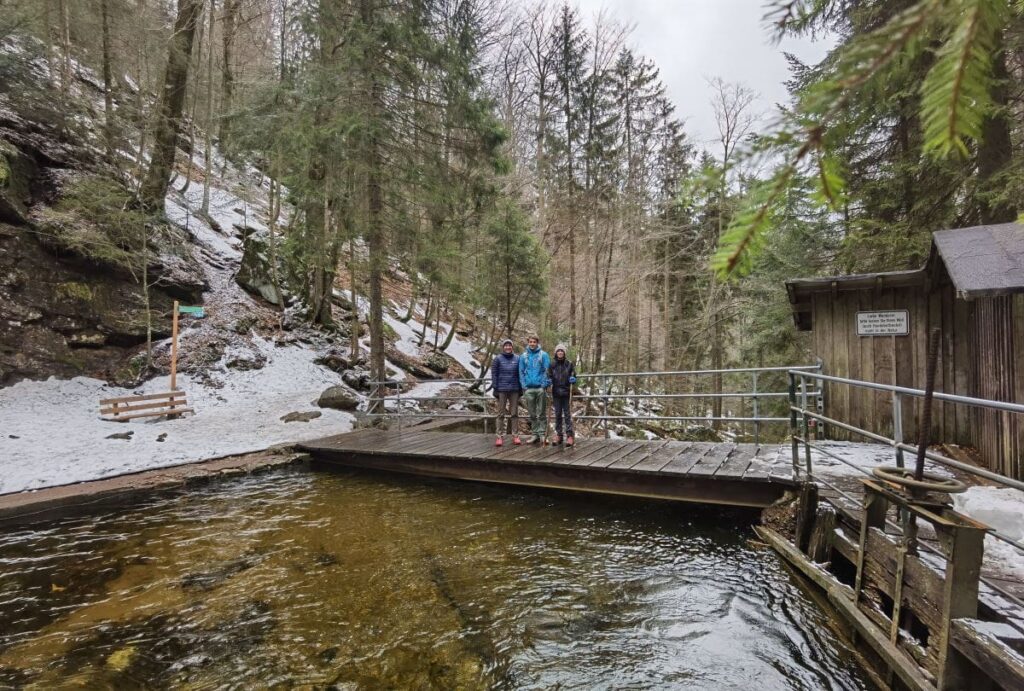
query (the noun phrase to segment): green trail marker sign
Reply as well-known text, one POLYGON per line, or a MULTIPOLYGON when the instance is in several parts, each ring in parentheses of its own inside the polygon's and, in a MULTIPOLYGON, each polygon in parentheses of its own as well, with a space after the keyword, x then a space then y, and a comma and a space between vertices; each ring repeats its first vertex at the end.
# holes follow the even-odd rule
POLYGON ((185 315, 189 315, 196 318, 202 318, 205 316, 204 307, 200 306, 189 306, 179 305, 178 310, 179 314, 185 315))

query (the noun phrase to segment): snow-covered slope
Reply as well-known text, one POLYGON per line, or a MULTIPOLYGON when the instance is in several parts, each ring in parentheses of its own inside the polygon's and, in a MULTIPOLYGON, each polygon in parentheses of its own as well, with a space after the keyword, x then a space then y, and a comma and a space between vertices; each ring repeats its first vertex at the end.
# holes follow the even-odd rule
POLYGON ((21 383, 0 390, 0 418, 3 422, 3 436, 0 440, 0 493, 58 485, 263 449, 280 443, 301 441, 351 430, 353 418, 347 413, 315 407, 314 401, 322 390, 341 381, 339 375, 311 362, 315 354, 301 347, 282 347, 260 340, 255 345, 266 357, 264 368, 253 370, 235 370, 217 366, 202 383, 187 375, 179 377, 178 387, 187 392, 195 414, 175 419, 141 419, 122 423, 102 421, 97 414, 99 399, 168 390, 166 377, 160 377, 135 390, 118 389, 96 379, 82 378, 21 383), (279 419, 289 412, 319 410, 322 416, 307 423, 284 423, 279 419), (133 432, 130 439, 109 439, 109 435, 133 432))

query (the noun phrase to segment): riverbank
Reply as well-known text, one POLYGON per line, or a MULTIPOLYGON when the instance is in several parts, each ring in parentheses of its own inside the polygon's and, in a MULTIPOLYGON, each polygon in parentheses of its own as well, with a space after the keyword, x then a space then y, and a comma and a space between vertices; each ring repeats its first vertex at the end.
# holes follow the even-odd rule
POLYGON ((304 463, 306 457, 288 445, 257 452, 153 469, 84 482, 10 494, 0 495, 0 524, 22 523, 46 520, 89 507, 122 503, 131 497, 158 491, 196 485, 222 478, 263 472, 282 467, 304 463))

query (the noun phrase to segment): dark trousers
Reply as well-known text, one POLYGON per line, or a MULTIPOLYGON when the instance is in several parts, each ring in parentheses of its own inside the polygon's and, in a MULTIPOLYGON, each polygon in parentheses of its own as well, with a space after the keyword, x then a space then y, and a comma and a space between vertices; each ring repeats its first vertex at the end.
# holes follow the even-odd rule
POLYGON ((552 395, 553 401, 556 434, 561 437, 563 430, 563 420, 564 422, 564 429, 567 435, 574 435, 570 406, 570 395, 552 395))

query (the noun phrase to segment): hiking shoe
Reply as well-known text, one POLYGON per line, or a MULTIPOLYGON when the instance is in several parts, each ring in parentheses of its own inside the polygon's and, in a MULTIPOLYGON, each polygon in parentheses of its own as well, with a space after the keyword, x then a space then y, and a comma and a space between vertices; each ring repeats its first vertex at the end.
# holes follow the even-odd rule
POLYGON ((503 437, 499 435, 496 439, 495 444, 496 447, 502 447, 504 442, 503 441, 503 437))
POLYGON ((560 435, 556 435, 553 440, 552 443, 554 445, 560 445, 562 442, 562 438, 560 435))
POLYGON ((514 435, 512 441, 513 445, 518 446, 522 443, 520 438, 518 435, 514 435))
POLYGON ((570 447, 574 445, 574 435, 570 434, 568 434, 566 440, 566 446, 570 446, 570 447))

